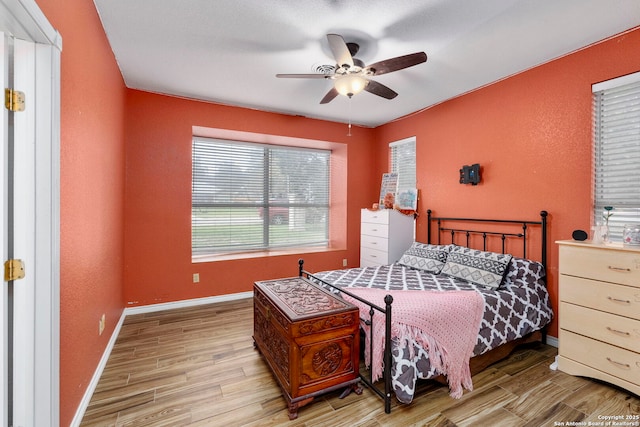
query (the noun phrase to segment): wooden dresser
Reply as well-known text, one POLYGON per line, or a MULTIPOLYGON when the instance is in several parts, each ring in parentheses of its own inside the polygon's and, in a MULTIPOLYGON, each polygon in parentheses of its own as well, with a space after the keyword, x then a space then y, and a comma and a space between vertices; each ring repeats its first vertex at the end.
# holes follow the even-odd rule
POLYGON ((361 209, 361 242, 360 267, 390 264, 400 259, 403 254, 411 245, 414 239, 414 217, 405 215, 393 209, 372 210, 361 209))
POLYGON ((362 389, 359 384, 359 313, 357 308, 304 278, 289 278, 258 282, 254 283, 254 342, 272 371, 282 390, 289 407, 289 419, 296 419, 298 408, 310 402, 318 395, 341 388, 361 393, 362 389))
POLYGON ((559 241, 559 331, 559 349, 558 366, 560 370, 570 374, 589 377, 609 382, 640 395, 640 249, 624 247, 620 244, 594 245, 588 242, 559 241))

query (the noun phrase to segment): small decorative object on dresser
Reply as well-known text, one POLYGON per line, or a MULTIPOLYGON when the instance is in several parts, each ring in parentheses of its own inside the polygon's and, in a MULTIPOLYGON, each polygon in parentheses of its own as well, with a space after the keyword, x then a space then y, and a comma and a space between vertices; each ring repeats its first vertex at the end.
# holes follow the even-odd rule
POLYGON ((640 247, 640 224, 625 224, 623 232, 623 244, 627 246, 636 246, 640 247))
POLYGON ((573 239, 577 241, 582 241, 587 240, 588 236, 586 232, 582 230, 578 229, 576 230, 574 230, 572 234, 573 239))
POLYGON ((326 290, 300 277, 289 278, 258 282, 254 283, 254 343, 271 369, 282 390, 288 405, 289 419, 296 419, 299 408, 309 403, 318 395, 338 389, 345 389, 344 395, 352 390, 359 394, 363 391, 359 383, 359 312, 357 308, 326 290))
POLYGON ((360 265, 362 267, 377 265, 384 265, 396 262, 411 245, 414 239, 414 216, 403 214, 394 209, 388 209, 373 211, 362 209, 361 214, 361 242, 360 265))
POLYGON ((609 382, 640 395, 640 248, 627 247, 620 244, 597 245, 587 242, 559 241, 559 331, 559 347, 558 368, 568 374, 589 377, 609 382))

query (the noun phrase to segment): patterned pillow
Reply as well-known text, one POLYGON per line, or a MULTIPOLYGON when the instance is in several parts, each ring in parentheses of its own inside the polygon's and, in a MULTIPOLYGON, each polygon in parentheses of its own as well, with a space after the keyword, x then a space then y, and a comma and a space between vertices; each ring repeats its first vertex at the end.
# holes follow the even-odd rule
POLYGON ((512 286, 524 288, 531 288, 535 289, 536 284, 544 288, 546 287, 546 274, 544 266, 539 262, 514 256, 512 258, 504 278, 501 288, 508 288, 512 286))
POLYGON ((442 270, 443 274, 462 279, 472 283, 493 288, 498 288, 501 284, 512 256, 509 254, 502 254, 477 250, 459 246, 455 246, 451 251, 442 270))
POLYGON ((450 251, 450 245, 431 245, 418 242, 414 242, 410 248, 406 251, 398 262, 399 264, 431 273, 435 274, 439 274, 443 267, 450 251))

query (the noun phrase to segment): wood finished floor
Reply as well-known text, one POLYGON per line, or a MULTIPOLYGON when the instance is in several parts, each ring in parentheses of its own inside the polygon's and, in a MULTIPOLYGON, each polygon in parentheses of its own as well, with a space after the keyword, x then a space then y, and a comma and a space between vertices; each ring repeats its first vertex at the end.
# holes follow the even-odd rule
POLYGON ((252 339, 253 317, 252 298, 153 313, 127 316, 97 387, 83 418, 82 426, 298 426, 436 426, 440 427, 469 426, 552 426, 570 422, 600 422, 599 416, 631 415, 640 413, 640 398, 615 387, 548 369, 558 351, 554 347, 538 344, 518 349, 509 358, 495 364, 473 377, 474 391, 468 392, 459 400, 451 399, 445 387, 430 381, 420 382, 421 390, 411 405, 401 405, 394 401, 391 414, 385 414, 382 400, 366 388, 361 395, 352 394, 341 400, 339 391, 327 394, 300 409, 298 419, 289 422, 284 399, 272 375, 254 347, 252 339))

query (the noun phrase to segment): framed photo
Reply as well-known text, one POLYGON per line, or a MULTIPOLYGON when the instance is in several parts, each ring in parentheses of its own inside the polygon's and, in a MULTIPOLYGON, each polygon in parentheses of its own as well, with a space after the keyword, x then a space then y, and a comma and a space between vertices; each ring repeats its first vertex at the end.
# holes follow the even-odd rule
POLYGON ((384 173, 382 177, 381 189, 380 193, 379 202, 380 206, 384 206, 384 199, 386 194, 391 193, 395 199, 397 189, 398 173, 384 173))
POLYGON ((417 210, 418 189, 403 189, 398 192, 396 199, 397 204, 400 209, 413 210, 417 210))

